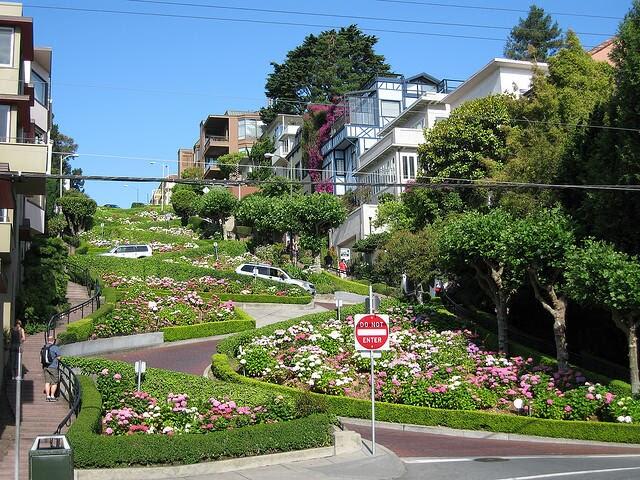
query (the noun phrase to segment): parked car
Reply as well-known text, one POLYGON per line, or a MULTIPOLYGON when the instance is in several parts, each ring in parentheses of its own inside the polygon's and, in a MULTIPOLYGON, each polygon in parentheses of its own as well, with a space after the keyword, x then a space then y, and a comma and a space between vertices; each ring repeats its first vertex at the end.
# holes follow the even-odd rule
POLYGON ((121 245, 113 248, 108 252, 101 254, 103 256, 110 256, 126 258, 137 258, 148 257, 152 256, 152 248, 148 245, 121 245))
POLYGON ((255 277, 287 284, 299 286, 312 295, 316 295, 316 289, 314 284, 303 280, 291 278, 286 272, 279 268, 268 265, 260 264, 245 263, 236 268, 236 273, 243 275, 251 276, 255 277))

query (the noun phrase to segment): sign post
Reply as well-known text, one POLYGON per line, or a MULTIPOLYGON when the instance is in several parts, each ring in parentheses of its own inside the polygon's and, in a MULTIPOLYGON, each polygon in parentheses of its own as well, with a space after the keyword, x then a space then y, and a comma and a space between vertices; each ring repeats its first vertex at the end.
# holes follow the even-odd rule
POLYGON ((355 347, 357 351, 360 351, 362 356, 370 358, 371 372, 371 404, 372 410, 371 414, 372 424, 372 455, 375 455, 375 381, 374 372, 375 358, 381 357, 381 351, 389 349, 389 316, 370 313, 365 315, 355 315, 355 347))

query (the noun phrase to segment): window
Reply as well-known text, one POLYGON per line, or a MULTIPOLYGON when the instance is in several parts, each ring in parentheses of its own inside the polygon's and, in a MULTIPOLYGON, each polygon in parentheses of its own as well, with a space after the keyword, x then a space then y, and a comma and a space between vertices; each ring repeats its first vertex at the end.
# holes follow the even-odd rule
POLYGON ((273 277, 278 277, 280 273, 277 269, 273 268, 271 268, 270 271, 270 276, 273 277))
POLYGON ((0 142, 10 142, 10 105, 0 105, 0 142))
POLYGON ((248 265, 244 265, 241 269, 241 271, 252 273, 253 271, 254 266, 252 265, 246 264, 248 265))
POLYGON ((34 71, 32 71, 32 82, 34 86, 34 95, 36 100, 41 104, 46 106, 48 99, 48 85, 46 81, 39 75, 34 71))
POLYGON ((146 252, 148 251, 148 247, 146 246, 136 246, 135 249, 136 252, 146 252))
POLYGON ((268 276, 270 276, 270 271, 271 269, 267 267, 263 267, 259 266, 258 268, 257 266, 258 272, 258 274, 268 276))
POLYGON ((402 155, 402 178, 405 180, 411 179, 415 179, 415 157, 411 155, 402 155))
POLYGON ((390 101, 383 100, 381 103, 381 110, 382 124, 384 125, 392 119, 396 117, 400 114, 400 102, 394 101, 390 101))
POLYGON ((12 28, 0 28, 0 66, 13 66, 13 34, 14 32, 12 28))
POLYGON ((240 119, 238 122, 238 140, 247 139, 257 139, 262 132, 262 128, 263 124, 257 120, 253 119, 240 119))

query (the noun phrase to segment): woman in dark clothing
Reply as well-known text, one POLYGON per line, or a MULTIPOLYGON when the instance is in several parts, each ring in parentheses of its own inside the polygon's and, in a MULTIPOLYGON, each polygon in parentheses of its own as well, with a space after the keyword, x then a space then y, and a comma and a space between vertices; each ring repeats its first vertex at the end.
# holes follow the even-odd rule
POLYGON ((25 340, 25 333, 20 320, 17 320, 14 326, 11 331, 10 354, 10 364, 12 369, 13 379, 17 378, 18 372, 18 352, 22 350, 22 345, 25 340))

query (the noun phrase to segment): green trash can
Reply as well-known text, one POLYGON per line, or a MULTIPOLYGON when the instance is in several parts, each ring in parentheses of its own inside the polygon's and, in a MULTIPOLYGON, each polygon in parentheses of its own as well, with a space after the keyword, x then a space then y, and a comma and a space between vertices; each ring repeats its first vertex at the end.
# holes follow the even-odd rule
POLYGON ((74 475, 73 464, 73 452, 65 436, 63 435, 54 435, 50 436, 40 436, 36 438, 29 452, 29 480, 73 480, 74 475))

